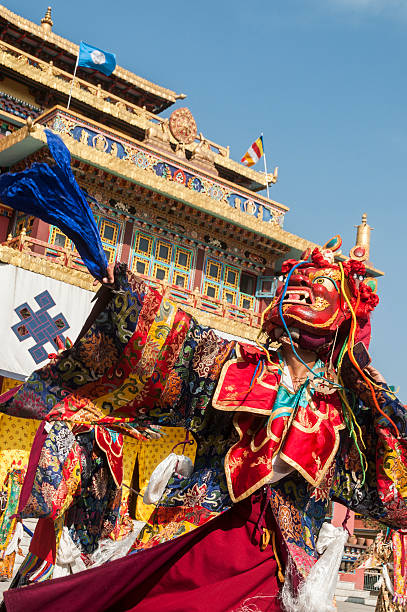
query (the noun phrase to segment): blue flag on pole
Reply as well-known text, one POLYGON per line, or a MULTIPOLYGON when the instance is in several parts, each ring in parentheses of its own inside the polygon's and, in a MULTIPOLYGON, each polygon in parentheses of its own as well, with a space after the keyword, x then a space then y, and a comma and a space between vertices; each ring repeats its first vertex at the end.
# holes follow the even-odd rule
POLYGON ((84 67, 100 71, 101 72, 108 76, 113 72, 116 66, 116 58, 115 54, 107 52, 81 41, 80 43, 78 59, 78 66, 84 67))

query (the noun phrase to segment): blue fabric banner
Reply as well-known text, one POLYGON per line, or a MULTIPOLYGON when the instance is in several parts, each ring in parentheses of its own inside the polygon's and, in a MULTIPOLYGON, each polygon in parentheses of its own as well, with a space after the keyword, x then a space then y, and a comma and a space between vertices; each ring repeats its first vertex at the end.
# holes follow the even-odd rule
POLYGON ((69 151, 59 136, 46 129, 47 142, 50 152, 57 165, 51 167, 44 163, 35 163, 29 168, 19 173, 6 173, 0 176, 0 201, 16 210, 35 216, 59 228, 67 237, 73 241, 84 263, 92 275, 100 280, 106 276, 107 260, 105 255, 96 223, 85 196, 76 181, 71 169, 71 157, 69 151))
POLYGON ((78 66, 90 68, 101 72, 108 76, 113 72, 116 66, 116 58, 115 54, 107 52, 81 41, 80 43, 78 61, 78 66))

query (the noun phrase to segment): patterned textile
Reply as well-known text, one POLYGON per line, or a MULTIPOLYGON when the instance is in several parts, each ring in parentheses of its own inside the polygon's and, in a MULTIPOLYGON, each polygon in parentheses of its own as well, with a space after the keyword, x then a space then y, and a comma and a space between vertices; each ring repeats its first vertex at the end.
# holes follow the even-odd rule
POLYGON ((394 566, 394 594, 393 601, 398 604, 406 606, 407 600, 407 532, 403 531, 400 532, 394 531, 392 535, 394 566))
POLYGON ((22 517, 36 517, 56 519, 63 515, 72 502, 80 483, 81 465, 80 448, 68 425, 62 422, 56 422, 51 427, 42 449, 31 494, 25 506, 21 512, 22 517))
MULTIPOLYGON (((65 523, 69 529, 70 536, 74 542, 83 553, 90 554, 96 550, 100 539, 108 537, 115 527, 121 503, 121 488, 116 487, 113 477, 109 469, 106 456, 96 444, 90 444, 88 439, 88 445, 86 449, 86 458, 81 459, 86 463, 86 468, 82 470, 80 494, 76 497, 75 501, 69 508, 65 517, 65 523)), ((82 439, 82 449, 85 443, 82 439)))
MULTIPOLYGON (((333 457, 339 445, 339 431, 345 427, 341 412, 341 404, 337 394, 325 396, 315 392, 307 385, 301 386, 297 393, 289 390, 281 381, 282 362, 276 355, 273 363, 267 363, 263 352, 252 346, 239 344, 236 348, 237 359, 230 359, 224 367, 212 403, 219 410, 234 413, 233 423, 239 435, 239 442, 232 446, 225 457, 225 468, 229 491, 234 502, 242 500, 272 479, 274 455, 279 451, 281 459, 296 469, 311 485, 318 486, 332 463, 333 457), (261 374, 255 377, 260 366, 261 374)), ((317 359, 313 369, 318 370, 324 365, 317 359)))
POLYGON ((6 506, 1 517, 0 526, 0 580, 8 580, 12 577, 16 553, 16 551, 6 554, 9 545, 16 530, 17 522, 15 518, 13 518, 17 511, 19 498, 26 469, 13 465, 7 475, 3 485, 7 492, 7 497, 6 506))
POLYGON ((9 470, 13 464, 23 467, 27 465, 30 451, 39 422, 35 420, 20 419, 2 414, 0 414, 0 483, 3 483, 9 470))
POLYGON ((398 604, 393 602, 391 596, 386 588, 385 584, 382 582, 378 596, 377 604, 376 605, 375 612, 404 612, 404 607, 398 604))
POLYGON ((7 491, 7 499, 5 509, 1 517, 0 528, 0 550, 4 551, 7 547, 14 533, 16 523, 16 519, 11 517, 16 514, 18 503, 25 472, 25 468, 12 467, 6 477, 3 485, 7 491))
POLYGON ((372 413, 367 407, 370 398, 361 384, 361 399, 354 411, 366 448, 367 469, 364 480, 359 454, 350 439, 344 437, 339 451, 336 457, 336 473, 331 492, 332 496, 355 512, 370 516, 394 528, 407 528, 406 452, 407 446, 407 419, 406 410, 385 385, 378 394, 381 408, 397 425, 399 432, 397 438, 387 419, 376 412, 372 413))
POLYGON ((3 557, 0 561, 0 580, 9 580, 12 578, 15 560, 16 553, 15 551, 10 554, 3 557))
MULTIPOLYGON (((107 533, 112 533, 120 504, 120 496, 113 475, 115 471, 108 459, 109 448, 115 451, 116 433, 135 433, 150 423, 189 429, 197 444, 194 472, 187 478, 173 477, 168 484, 159 507, 155 509, 134 548, 139 549, 176 537, 194 526, 202 525, 230 508, 233 502, 225 473, 225 456, 240 440, 233 422, 236 408, 225 410, 225 396, 218 398, 213 406, 212 401, 224 364, 227 372, 239 356, 235 343, 221 338, 170 303, 156 289, 149 289, 119 266, 116 271, 116 287, 88 330, 74 346, 37 372, 18 390, 4 400, 1 410, 9 414, 54 421, 51 432, 63 431, 75 439, 59 460, 56 441, 43 446, 52 456, 51 464, 60 466, 51 477, 42 467, 34 486, 38 508, 48 516, 57 515, 71 494, 72 500, 65 516, 70 520, 72 538, 86 552, 93 550, 107 523, 107 533), (53 507, 47 497, 48 483, 53 490, 77 471, 71 470, 77 446, 80 460, 81 495, 75 496, 71 490, 53 507), (94 444, 95 426, 112 433, 103 449, 94 444), (93 514, 97 534, 90 533, 93 514), (224 407, 218 410, 219 398, 224 407)), ((371 515, 393 526, 403 525, 407 520, 405 475, 407 427, 406 410, 384 388, 380 393, 381 405, 400 426, 400 436, 396 438, 386 419, 372 415, 367 391, 361 387, 361 402, 353 408, 366 444, 367 471, 364 479, 359 454, 347 431, 343 429, 342 410, 336 396, 300 395, 295 410, 279 388, 274 390, 276 404, 263 393, 264 414, 256 415, 259 439, 264 440, 274 410, 289 411, 295 426, 288 429, 281 451, 296 469, 285 479, 267 488, 267 498, 283 537, 283 546, 295 563, 299 574, 304 577, 316 559, 315 542, 332 496, 359 513, 371 515), (376 454, 379 460, 376 474, 376 454)), ((259 360, 257 354, 246 350, 244 392, 249 391, 259 360)), ((260 474, 243 485, 254 490, 262 485, 264 475, 260 474)))
MULTIPOLYGON (((181 428, 167 427, 162 427, 163 436, 159 439, 140 443, 138 457, 139 481, 140 492, 143 496, 151 475, 157 465, 167 457, 176 445, 176 453, 182 453, 187 456, 194 462, 196 451, 196 444, 194 440, 191 440, 192 444, 188 444, 183 447, 181 443, 186 439, 186 430, 181 428)), ((143 502, 142 497, 138 497, 136 519, 142 521, 148 522, 152 513, 155 509, 153 505, 148 505, 143 502)))
POLYGON ((123 451, 123 434, 101 427, 95 426, 95 440, 99 447, 105 453, 109 466, 112 475, 116 485, 120 488, 123 478, 123 463, 122 459, 123 451))
POLYGON ((141 442, 128 436, 124 436, 123 453, 123 465, 122 496, 118 516, 115 527, 109 535, 112 540, 119 540, 127 536, 133 529, 132 519, 130 517, 129 501, 131 493, 129 487, 131 487, 137 458, 140 448, 141 442))
MULTIPOLYGON (((282 612, 279 594, 280 584, 277 577, 277 560, 272 543, 261 549, 257 542, 258 534, 257 525, 263 510, 259 499, 252 496, 204 526, 170 542, 111 562, 86 572, 80 572, 68 577, 55 579, 44 585, 35 585, 22 589, 9 590, 4 595, 6 607, 14 612, 33 610, 48 612, 67 609, 67 601, 69 612, 81 612, 88 610, 119 612, 134 610, 145 612, 156 610, 171 612, 191 611, 198 612, 282 612)), ((269 512, 267 520, 271 530, 277 529, 269 512)))
POLYGON ((19 584, 20 587, 28 584, 31 582, 41 582, 52 577, 54 566, 52 563, 42 559, 33 553, 29 552, 19 569, 19 573, 21 577, 19 584))
POLYGON ((9 390, 10 390, 18 386, 21 386, 21 381, 6 377, 3 377, 1 389, 1 394, 3 394, 9 390))

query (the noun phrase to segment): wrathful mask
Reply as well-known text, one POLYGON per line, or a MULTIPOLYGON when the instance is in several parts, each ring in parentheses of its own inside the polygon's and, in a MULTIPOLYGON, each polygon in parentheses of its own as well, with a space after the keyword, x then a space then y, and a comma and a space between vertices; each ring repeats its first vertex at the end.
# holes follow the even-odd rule
POLYGON ((274 341, 284 334, 285 324, 292 332, 293 339, 298 341, 305 348, 316 350, 330 343, 335 333, 352 317, 352 309, 360 325, 364 325, 369 318, 371 312, 378 303, 378 298, 375 294, 376 283, 375 279, 365 279, 366 271, 362 258, 350 258, 342 264, 334 262, 334 252, 326 247, 321 250, 316 248, 307 260, 289 260, 283 263, 281 280, 274 299, 264 317, 263 329, 274 341))

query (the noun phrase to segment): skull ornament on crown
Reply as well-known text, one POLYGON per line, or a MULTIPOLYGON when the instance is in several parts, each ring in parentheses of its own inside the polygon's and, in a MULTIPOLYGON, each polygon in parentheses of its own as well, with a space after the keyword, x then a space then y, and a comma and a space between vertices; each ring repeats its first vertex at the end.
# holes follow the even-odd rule
POLYGON ((336 263, 334 257, 342 243, 340 236, 336 236, 321 247, 304 253, 299 261, 291 259, 284 262, 282 266, 282 276, 275 296, 264 318, 263 329, 272 340, 279 340, 284 334, 284 325, 281 314, 287 327, 292 331, 292 337, 302 348, 322 353, 328 349, 338 329, 344 336, 349 330, 352 311, 356 318, 358 339, 362 339, 368 349, 370 337, 370 313, 378 303, 379 299, 375 292, 377 285, 375 278, 366 278, 366 270, 364 262, 367 257, 364 247, 356 246, 351 251, 349 259, 341 263, 336 263))

